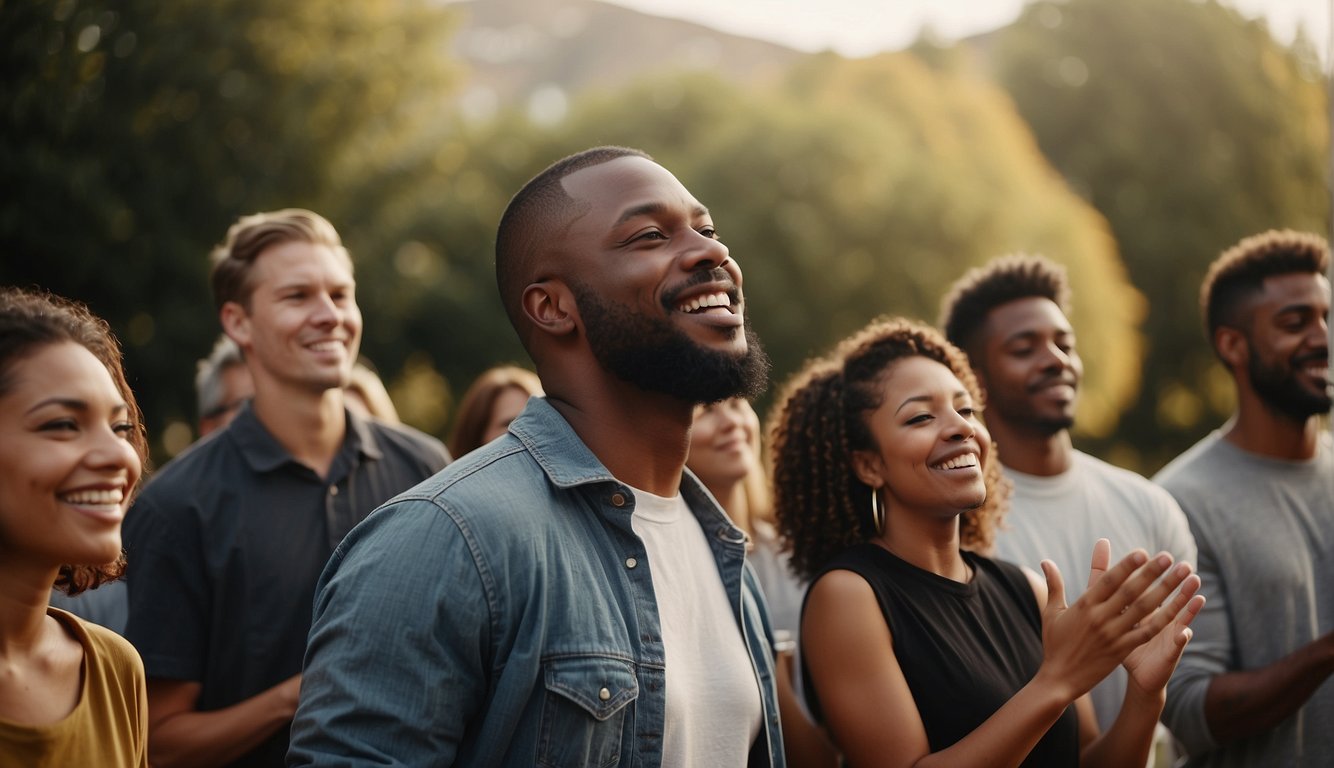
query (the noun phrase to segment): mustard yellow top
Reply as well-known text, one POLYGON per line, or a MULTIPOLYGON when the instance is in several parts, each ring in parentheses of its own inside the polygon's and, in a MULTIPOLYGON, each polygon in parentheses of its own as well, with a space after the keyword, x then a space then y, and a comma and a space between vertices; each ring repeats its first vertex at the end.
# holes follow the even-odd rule
POLYGON ((138 654, 128 642, 111 630, 84 621, 62 610, 49 607, 47 612, 70 631, 83 646, 82 687, 79 701, 72 712, 60 721, 44 726, 17 725, 0 719, 0 768, 54 768, 68 766, 130 767, 147 768, 147 705, 144 669, 138 654))

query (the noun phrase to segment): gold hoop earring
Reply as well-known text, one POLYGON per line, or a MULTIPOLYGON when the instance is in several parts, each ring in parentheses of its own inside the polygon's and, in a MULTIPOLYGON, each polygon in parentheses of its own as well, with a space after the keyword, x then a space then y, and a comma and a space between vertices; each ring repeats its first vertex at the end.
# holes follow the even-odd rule
POLYGON ((882 536, 884 532, 885 522, 885 513, 884 508, 879 499, 879 489, 871 488, 871 512, 874 529, 877 536, 882 536))

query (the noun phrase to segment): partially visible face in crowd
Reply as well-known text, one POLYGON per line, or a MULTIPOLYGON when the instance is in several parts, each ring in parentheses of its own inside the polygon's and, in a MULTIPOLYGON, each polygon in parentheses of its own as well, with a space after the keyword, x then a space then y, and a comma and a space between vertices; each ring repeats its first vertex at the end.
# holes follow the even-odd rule
POLYGON ((711 489, 722 489, 742 481, 758 464, 755 448, 760 428, 758 416, 747 400, 737 397, 706 405, 696 405, 686 466, 698 476, 705 486, 711 489))
POLYGON ((525 408, 529 399, 529 393, 517 386, 510 385, 502 388, 497 394, 491 405, 489 418, 481 439, 482 444, 488 443, 506 433, 510 424, 525 408))
POLYGON ((605 370, 642 389, 665 393, 693 403, 713 402, 736 395, 753 395, 763 388, 769 364, 745 318, 741 270, 719 238, 709 213, 666 169, 641 157, 623 157, 569 174, 562 183, 577 213, 564 234, 564 258, 571 260, 566 280, 574 293, 589 346, 605 370))
POLYGON ((224 321, 230 334, 244 352, 257 386, 270 382, 282 389, 299 389, 318 393, 347 385, 359 348, 363 320, 355 299, 355 284, 348 258, 328 246, 294 241, 268 247, 256 259, 249 278, 253 289, 248 312, 231 302, 224 310, 224 321), (229 311, 234 320, 226 320, 229 311))
POLYGON ((975 369, 986 391, 990 416, 1018 429, 1035 430, 1048 436, 1069 428, 1074 424, 1078 388, 1083 374, 1082 362, 1075 348, 1075 335, 1066 317, 1057 304, 1047 298, 1029 297, 1001 304, 989 313, 982 330, 981 364, 975 369))
POLYGON ((121 552, 121 524, 142 466, 130 441, 134 428, 125 402, 106 367, 89 351, 73 341, 43 345, 14 363, 6 374, 11 386, 0 398, 0 561, 9 566, 24 563, 46 568, 64 565, 100 565, 115 560, 121 552))
POLYGON ((874 488, 881 487, 887 509, 936 517, 951 517, 982 505, 987 494, 983 471, 992 441, 966 388, 948 367, 928 357, 914 356, 894 361, 880 379, 883 398, 879 407, 864 416, 876 449, 853 451, 854 466, 860 479, 874 488))
POLYGON ((254 387, 252 377, 244 362, 239 362, 225 367, 220 374, 221 398, 218 406, 209 413, 200 417, 200 436, 202 437, 227 425, 234 419, 244 402, 254 395, 254 387))
POLYGON ((1329 282, 1324 276, 1311 273, 1292 273, 1268 277, 1264 280, 1262 295, 1251 304, 1249 328, 1245 335, 1248 349, 1247 372, 1256 394, 1272 408, 1300 421, 1331 409, 1328 343, 1328 328, 1331 294, 1329 282))

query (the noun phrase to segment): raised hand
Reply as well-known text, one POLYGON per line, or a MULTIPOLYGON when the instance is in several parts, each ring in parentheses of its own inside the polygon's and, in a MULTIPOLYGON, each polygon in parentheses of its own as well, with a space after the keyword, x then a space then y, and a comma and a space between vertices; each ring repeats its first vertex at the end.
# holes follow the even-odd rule
MULTIPOLYGON (((1201 609, 1205 600, 1203 596, 1195 594, 1200 586, 1200 577, 1190 573, 1182 582, 1179 590, 1170 600, 1156 610, 1172 618, 1156 635, 1130 652, 1123 663, 1133 684, 1146 694, 1154 695, 1162 693, 1193 633, 1189 626, 1201 609)), ((1178 563, 1175 569, 1190 569, 1186 563, 1178 563)))
MULTIPOLYGON (((1159 607, 1156 611, 1164 611, 1173 618, 1159 633, 1130 652, 1123 663, 1129 673, 1134 684, 1147 694, 1155 694, 1163 690, 1192 634, 1188 627, 1202 608, 1205 598, 1195 594, 1200 585, 1199 577, 1191 574, 1184 579, 1179 590, 1169 603, 1159 607)), ((1089 583, 1090 588, 1108 570, 1110 559, 1110 542, 1106 539, 1099 539, 1095 544, 1091 561, 1089 583)), ((1186 563, 1177 563, 1176 568, 1190 568, 1186 563)))
MULTIPOLYGON (((1189 574, 1189 567, 1170 569, 1173 559, 1165 552, 1151 558, 1142 550, 1133 551, 1111 568, 1106 568, 1111 547, 1104 539, 1095 546, 1090 589, 1071 606, 1066 606, 1063 581, 1057 567, 1048 560, 1041 564, 1047 579, 1049 596, 1043 617, 1044 663, 1038 674, 1063 687, 1072 699, 1086 692, 1127 658, 1132 650, 1153 638, 1167 626, 1179 611, 1168 612, 1158 608, 1189 574)), ((1146 676, 1162 666, 1158 663, 1146 663, 1152 658, 1162 659, 1162 652, 1138 659, 1146 676)))

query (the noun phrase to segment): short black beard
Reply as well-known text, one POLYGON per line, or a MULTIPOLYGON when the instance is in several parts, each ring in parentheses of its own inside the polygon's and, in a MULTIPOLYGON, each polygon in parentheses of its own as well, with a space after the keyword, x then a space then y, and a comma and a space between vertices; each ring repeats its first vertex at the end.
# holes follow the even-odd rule
POLYGON ((692 404, 708 404, 734 397, 755 398, 766 389, 770 363, 747 317, 743 325, 747 346, 746 354, 738 356, 702 347, 666 320, 646 316, 602 298, 582 284, 571 281, 591 350, 604 369, 619 378, 643 390, 662 393, 692 404))
POLYGON ((1296 379, 1295 367, 1278 363, 1266 366, 1255 353, 1255 345, 1251 344, 1247 364, 1248 373, 1252 387, 1261 400, 1274 410, 1298 422, 1303 422, 1312 416, 1329 413, 1332 403, 1327 390, 1323 395, 1312 392, 1302 387, 1296 379))
POLYGON ((1072 428, 1074 424, 1074 420, 1073 416, 1062 416, 1050 419, 1034 419, 1032 422, 1033 427, 1041 434, 1047 437, 1051 437, 1072 428))

